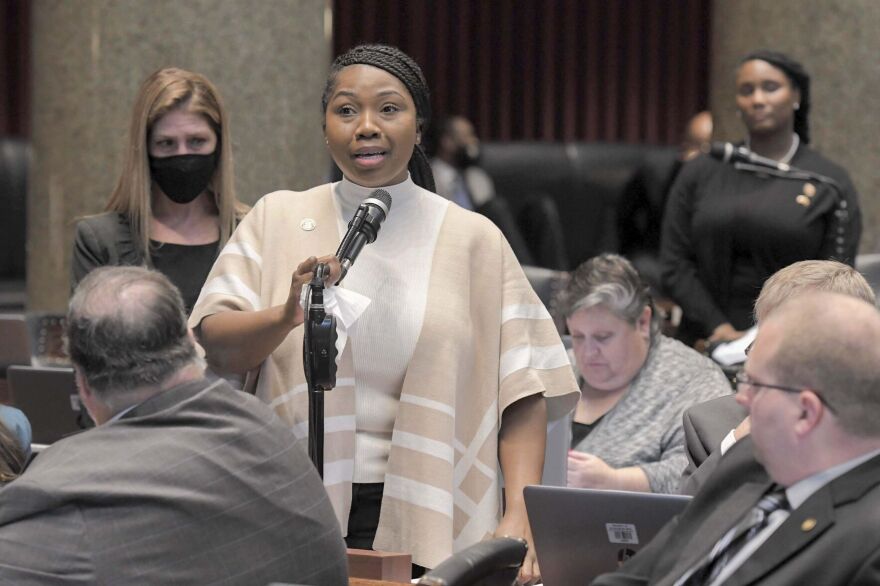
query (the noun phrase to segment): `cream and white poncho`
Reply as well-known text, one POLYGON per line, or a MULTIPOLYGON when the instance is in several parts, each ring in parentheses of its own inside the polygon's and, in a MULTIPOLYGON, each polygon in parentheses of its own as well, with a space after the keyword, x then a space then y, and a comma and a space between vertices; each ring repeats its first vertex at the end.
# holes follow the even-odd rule
MULTIPOLYGON (((404 380, 388 458, 380 520, 374 547, 380 550, 410 553, 414 563, 432 568, 451 554, 493 533, 501 513, 497 451, 500 420, 505 408, 524 397, 540 392, 547 398, 548 418, 553 420, 573 409, 579 394, 572 370, 551 318, 535 294, 505 239, 494 225, 482 216, 449 204, 438 235, 430 273, 423 326, 404 380)), ((332 253, 341 239, 330 184, 302 192, 280 191, 265 195, 242 221, 220 255, 193 310, 189 324, 195 328, 207 315, 230 310, 259 310, 287 302, 292 272, 304 258, 332 253)), ((340 356, 336 388, 325 395, 325 484, 344 533, 347 527, 355 446, 355 404, 356 378, 349 349, 340 356)), ((308 401, 302 363, 302 326, 295 328, 261 366, 255 394, 272 406, 300 437, 307 435, 308 401)))

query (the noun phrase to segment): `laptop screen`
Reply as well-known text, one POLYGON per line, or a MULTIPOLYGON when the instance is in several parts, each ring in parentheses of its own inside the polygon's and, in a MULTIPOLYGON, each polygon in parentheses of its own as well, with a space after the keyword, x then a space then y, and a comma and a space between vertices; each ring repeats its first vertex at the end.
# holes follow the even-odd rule
POLYGON ((73 368, 11 366, 7 372, 8 379, 13 398, 14 405, 23 411, 30 421, 32 429, 33 444, 50 444, 66 436, 80 431, 83 412, 79 402, 73 368))

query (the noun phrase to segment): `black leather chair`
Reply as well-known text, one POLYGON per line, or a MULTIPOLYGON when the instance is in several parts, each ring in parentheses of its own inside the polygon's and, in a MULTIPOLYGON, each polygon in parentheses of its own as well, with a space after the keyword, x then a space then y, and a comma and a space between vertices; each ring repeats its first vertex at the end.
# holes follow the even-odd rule
POLYGON ((564 328, 564 321, 556 312, 556 300, 559 293, 568 284, 569 273, 562 271, 532 266, 522 266, 527 278, 541 301, 545 306, 553 317, 561 334, 564 328))
POLYGON ((566 270, 569 264, 569 256, 565 247, 564 230, 563 225, 556 202, 548 194, 536 194, 522 206, 518 219, 523 237, 532 252, 534 260, 534 265, 562 271, 566 270))
POLYGON ((498 538, 475 544, 455 554, 427 573, 416 583, 421 586, 511 586, 515 584, 516 578, 528 548, 527 542, 517 538, 498 538))
POLYGON ((27 142, 17 139, 5 137, 0 139, 0 215, 0 311, 20 311, 24 309, 26 296, 25 287, 26 253, 26 223, 27 176, 30 158, 30 149, 27 142))
POLYGON ((651 288, 655 299, 664 296, 659 258, 662 222, 667 196, 681 165, 677 158, 677 152, 671 149, 646 152, 642 164, 624 191, 617 210, 617 227, 620 247, 619 252, 630 260, 642 278, 651 288))
POLYGON ((654 169, 654 165, 665 166, 674 163, 674 148, 608 143, 583 143, 497 142, 483 144, 481 165, 493 179, 497 193, 507 200, 514 214, 519 217, 525 207, 533 202, 536 194, 545 194, 555 203, 562 228, 564 247, 568 257, 565 265, 553 267, 569 270, 598 253, 619 251, 618 210, 623 194, 637 172, 647 165, 652 167, 648 177, 665 175, 662 169, 654 169))

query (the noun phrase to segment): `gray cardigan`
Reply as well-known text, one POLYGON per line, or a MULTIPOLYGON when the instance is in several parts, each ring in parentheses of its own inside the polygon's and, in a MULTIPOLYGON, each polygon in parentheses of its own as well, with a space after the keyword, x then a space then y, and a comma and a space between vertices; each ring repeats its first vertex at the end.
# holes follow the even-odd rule
POLYGON ((574 449, 596 455, 615 468, 638 466, 645 472, 653 492, 676 493, 682 473, 688 463, 685 453, 682 414, 689 406, 732 392, 731 385, 717 364, 678 341, 659 335, 650 349, 645 363, 631 384, 629 390, 574 449))

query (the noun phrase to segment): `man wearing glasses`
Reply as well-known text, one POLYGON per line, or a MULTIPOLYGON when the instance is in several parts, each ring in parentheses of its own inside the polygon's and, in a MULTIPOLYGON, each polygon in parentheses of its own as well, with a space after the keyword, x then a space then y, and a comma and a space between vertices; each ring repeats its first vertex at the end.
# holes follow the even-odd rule
POLYGON ((747 408, 751 421, 751 435, 732 446, 684 513, 670 523, 656 539, 617 572, 600 577, 593 583, 602 585, 793 584, 880 584, 880 445, 880 315, 873 306, 852 297, 829 293, 806 293, 780 306, 762 324, 738 384, 737 401, 747 408))

